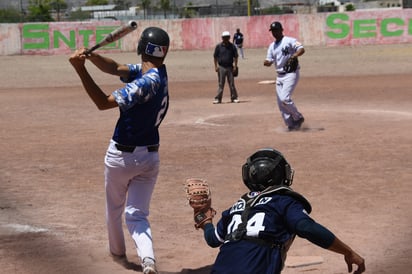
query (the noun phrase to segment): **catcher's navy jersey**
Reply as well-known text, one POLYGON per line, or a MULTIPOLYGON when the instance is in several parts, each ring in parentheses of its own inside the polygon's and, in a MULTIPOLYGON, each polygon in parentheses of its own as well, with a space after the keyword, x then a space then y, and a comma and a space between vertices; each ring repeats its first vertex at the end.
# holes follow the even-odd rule
POLYGON ((143 75, 140 63, 135 65, 128 65, 130 72, 128 79, 121 79, 127 82, 126 86, 113 92, 112 94, 119 106, 120 114, 112 139, 118 143, 125 145, 136 146, 141 146, 159 144, 159 136, 158 127, 165 116, 168 108, 169 99, 168 90, 168 79, 165 65, 158 68, 152 68, 143 75))
MULTIPOLYGON (((241 199, 230 208, 222 213, 222 217, 217 224, 215 231, 216 236, 220 241, 225 243, 221 247, 212 271, 212 273, 227 274, 231 273, 235 274, 269 274, 280 273, 283 264, 281 256, 287 253, 280 250, 283 248, 288 249, 295 236, 295 227, 298 222, 304 219, 310 219, 302 204, 295 199, 286 195, 272 194, 269 196, 262 196, 249 211, 246 236, 262 239, 269 243, 277 243, 278 247, 272 247, 255 242, 251 240, 242 240, 235 242, 224 241, 225 237, 236 229, 241 222, 241 215, 245 208, 245 200, 241 199)), ((257 193, 250 192, 249 195, 257 195, 257 193)))

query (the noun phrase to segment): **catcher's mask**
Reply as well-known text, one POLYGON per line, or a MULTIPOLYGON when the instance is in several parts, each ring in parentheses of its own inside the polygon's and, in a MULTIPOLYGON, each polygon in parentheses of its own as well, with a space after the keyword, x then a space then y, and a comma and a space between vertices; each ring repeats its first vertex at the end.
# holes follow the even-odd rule
POLYGON ((169 48, 170 40, 167 32, 160 28, 156 27, 147 27, 142 33, 138 44, 137 51, 138 55, 143 54, 157 58, 165 58, 169 48))
POLYGON ((269 148, 265 148, 259 150, 249 157, 246 162, 242 167, 242 176, 244 184, 252 191, 262 191, 268 187, 276 185, 282 186, 291 186, 293 179, 294 171, 281 153, 275 149, 269 148))

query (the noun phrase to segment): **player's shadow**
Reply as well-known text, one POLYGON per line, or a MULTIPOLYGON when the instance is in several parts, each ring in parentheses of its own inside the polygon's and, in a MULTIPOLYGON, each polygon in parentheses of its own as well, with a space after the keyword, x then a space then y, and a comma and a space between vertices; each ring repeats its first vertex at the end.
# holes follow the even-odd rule
POLYGON ((203 267, 195 269, 183 269, 179 272, 166 272, 160 271, 159 274, 209 274, 211 271, 213 265, 208 265, 203 267))
POLYGON ((125 269, 132 270, 139 272, 142 272, 143 270, 141 265, 139 264, 137 264, 128 260, 126 256, 121 256, 123 257, 112 257, 113 261, 124 267, 125 269))
MULTIPOLYGON (((143 270, 141 265, 130 261, 128 259, 125 255, 121 257, 112 257, 113 261, 117 263, 123 267, 128 270, 132 270, 138 272, 142 272, 143 270)), ((209 274, 211 271, 213 265, 210 265, 195 269, 183 269, 179 272, 173 272, 159 271, 159 274, 209 274)))
POLYGON ((230 101, 223 101, 219 104, 231 104, 235 105, 237 104, 248 103, 252 101, 250 100, 239 100, 239 101, 238 103, 234 103, 230 101))

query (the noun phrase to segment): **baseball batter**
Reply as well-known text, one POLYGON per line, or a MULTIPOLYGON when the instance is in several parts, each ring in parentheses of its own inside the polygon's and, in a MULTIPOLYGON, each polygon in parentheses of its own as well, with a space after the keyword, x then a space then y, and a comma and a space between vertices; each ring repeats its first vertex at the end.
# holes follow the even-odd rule
POLYGON ((305 51, 303 45, 294 38, 283 35, 283 28, 280 22, 271 23, 269 31, 271 31, 275 40, 269 45, 266 58, 264 62, 264 66, 271 66, 273 63, 277 73, 276 85, 277 103, 283 119, 289 131, 299 130, 304 122, 304 117, 298 110, 292 98, 293 93, 297 85, 300 76, 299 71, 300 67, 298 65, 295 71, 285 71, 284 67, 290 58, 296 58, 304 54, 305 51))
POLYGON ((126 249, 122 224, 122 215, 124 211, 127 226, 136 246, 138 255, 141 259, 143 274, 153 274, 157 273, 150 226, 148 219, 150 202, 159 171, 159 127, 167 112, 169 100, 167 71, 163 63, 170 43, 168 34, 162 28, 150 27, 144 30, 138 43, 137 52, 141 57, 142 64, 132 64, 126 65, 120 64, 109 58, 93 53, 86 55, 84 48, 79 49, 70 57, 70 61, 79 76, 86 91, 97 107, 101 110, 119 107, 120 114, 111 140, 108 147, 105 158, 106 219, 107 223, 110 252, 114 259, 127 261, 126 254, 126 249), (106 73, 119 76, 126 85, 107 96, 94 81, 85 67, 85 60, 90 60, 97 68, 106 73))

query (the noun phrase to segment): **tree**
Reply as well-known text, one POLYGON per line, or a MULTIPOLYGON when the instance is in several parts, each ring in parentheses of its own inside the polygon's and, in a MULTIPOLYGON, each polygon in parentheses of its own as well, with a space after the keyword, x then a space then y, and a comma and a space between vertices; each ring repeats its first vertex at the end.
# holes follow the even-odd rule
POLYGON ((268 8, 262 9, 261 8, 261 13, 262 15, 275 14, 280 14, 293 13, 293 10, 288 7, 283 7, 273 6, 268 8))
POLYGON ((167 10, 168 12, 171 8, 170 7, 170 1, 168 0, 160 0, 160 7, 163 11, 165 20, 167 17, 167 10))
POLYGON ((29 5, 28 7, 29 13, 27 17, 27 21, 40 22, 47 22, 54 21, 54 20, 51 16, 50 12, 51 8, 50 7, 50 1, 48 0, 31 0, 29 1, 29 5))
POLYGON ((181 16, 184 18, 194 18, 195 16, 195 10, 192 8, 190 8, 194 5, 193 4, 192 2, 188 2, 186 6, 184 8, 181 16))
POLYGON ((115 10, 125 10, 129 9, 130 5, 131 7, 131 2, 127 0, 114 0, 112 1, 116 6, 115 10))
POLYGON ((147 10, 149 9, 151 2, 151 0, 142 0, 142 5, 144 12, 144 19, 146 19, 147 10))
POLYGON ((90 13, 86 11, 81 11, 81 10, 79 7, 77 10, 70 12, 69 19, 73 21, 81 21, 86 20, 90 18, 90 13))
POLYGON ((85 6, 103 5, 108 5, 108 0, 87 0, 87 3, 86 1, 85 6))
POLYGON ((60 14, 61 10, 63 10, 67 9, 68 5, 67 4, 64 0, 51 0, 50 5, 51 8, 56 11, 57 15, 57 21, 60 21, 60 14))
POLYGON ((345 7, 345 11, 355 11, 355 6, 352 4, 347 4, 345 7))
POLYGON ((0 12, 0 23, 17 23, 23 20, 22 19, 23 14, 19 11, 15 9, 11 8, 7 9, 1 9, 0 12))

